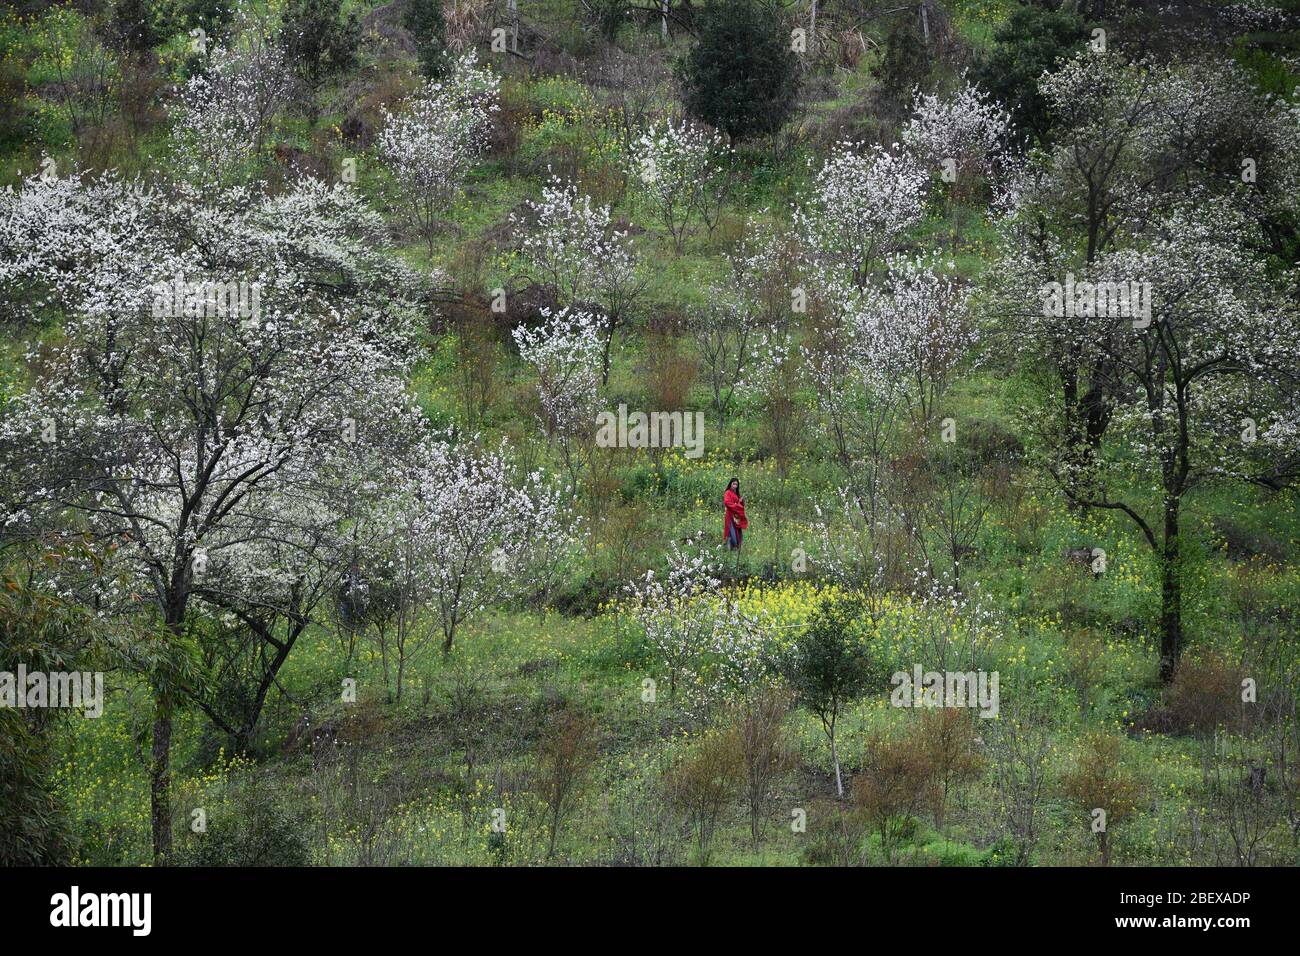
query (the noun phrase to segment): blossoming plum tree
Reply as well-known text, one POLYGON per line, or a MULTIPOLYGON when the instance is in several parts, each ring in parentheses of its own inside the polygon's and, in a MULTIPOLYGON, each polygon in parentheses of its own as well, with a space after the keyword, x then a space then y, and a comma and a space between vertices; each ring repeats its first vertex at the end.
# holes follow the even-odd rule
POLYGON ((1274 487, 1300 480, 1300 448, 1287 445, 1294 432, 1296 386, 1300 381, 1300 315, 1262 263, 1249 256, 1251 223, 1226 200, 1198 197, 1171 213, 1144 246, 1109 253, 1098 264, 1099 281, 1151 280, 1151 315, 1133 319, 1106 314, 1075 318, 1090 333, 1115 400, 1109 441, 1100 447, 1088 482, 1073 480, 1069 470, 1078 464, 1067 446, 1057 445, 1047 467, 1069 499, 1079 507, 1120 511, 1132 520, 1156 555, 1161 574, 1160 677, 1171 681, 1183 651, 1181 514, 1185 496, 1199 486, 1213 481, 1266 479, 1274 487), (1149 489, 1149 496, 1119 489, 1149 489))
POLYGON ((498 109, 497 95, 500 80, 492 71, 478 65, 476 55, 471 51, 457 60, 446 78, 432 80, 397 113, 384 112, 385 124, 376 147, 382 162, 390 169, 401 194, 404 211, 410 222, 425 239, 432 255, 438 222, 451 201, 461 189, 467 173, 486 147, 489 120, 498 109))
POLYGON ((212 48, 205 71, 191 77, 180 92, 178 104, 174 107, 171 140, 177 171, 198 184, 228 185, 255 177, 278 111, 286 104, 292 88, 292 76, 280 46, 254 29, 247 29, 233 46, 212 48))
POLYGON ((1270 321, 1279 297, 1264 278, 1269 260, 1285 250, 1284 210, 1293 206, 1300 142, 1294 107, 1262 95, 1232 65, 1130 63, 1115 53, 1076 56, 1039 84, 1056 121, 1050 144, 1029 154, 1014 187, 995 293, 1012 348, 1043 381, 1043 399, 1031 411, 1032 429, 1065 496, 1077 508, 1105 508, 1127 513, 1156 552, 1162 576, 1160 677, 1171 681, 1182 650, 1179 519, 1183 496, 1212 473, 1222 477, 1228 469, 1210 465, 1240 444, 1220 416, 1269 420, 1268 440, 1251 448, 1256 457, 1268 449, 1272 461, 1254 463, 1253 477, 1278 485, 1292 479, 1285 424, 1294 414, 1261 397, 1287 374, 1260 355, 1285 353, 1296 330, 1285 307, 1270 321), (1121 439, 1133 441, 1148 454, 1129 459, 1128 469, 1147 461, 1155 470, 1144 485, 1161 501, 1158 518, 1141 512, 1149 503, 1115 494, 1121 439), (1071 280, 1075 290, 1106 290, 1106 297, 1068 309, 1049 309, 1044 288, 1071 280), (1143 309, 1116 307, 1110 289, 1132 290, 1135 284, 1150 289, 1143 309), (1235 407, 1248 391, 1254 414, 1235 407), (1202 207, 1200 214, 1187 205, 1190 194, 1202 207))
MULTIPOLYGON (((9 401, 0 424, 0 449, 12 478, 3 516, 7 534, 26 537, 83 535, 98 548, 92 560, 70 560, 50 569, 50 588, 82 599, 107 617, 149 610, 177 641, 187 639, 198 615, 231 613, 259 619, 270 602, 291 622, 304 614, 302 572, 261 566, 275 554, 329 560, 333 548, 321 545, 344 515, 336 508, 363 484, 380 482, 388 461, 400 454, 414 414, 404 385, 419 283, 385 256, 382 223, 351 190, 306 180, 275 198, 245 187, 214 192, 180 184, 128 182, 112 175, 88 180, 31 181, 0 194, 0 246, 26 250, 7 266, 0 281, 45 290, 40 306, 63 320, 63 337, 42 365, 46 372, 30 389, 9 401), (210 298, 211 289, 242 290, 236 296, 210 298)), ((154 851, 164 861, 171 850, 169 764, 173 707, 184 689, 156 674, 152 780, 154 851)))
POLYGON ((670 698, 676 700, 679 688, 684 688, 686 709, 702 713, 723 700, 747 694, 771 677, 765 658, 766 632, 764 616, 744 609, 720 592, 716 568, 694 546, 699 542, 688 542, 686 548, 674 543, 667 557, 667 573, 662 579, 649 570, 643 579, 626 588, 633 611, 649 645, 668 675, 670 698))
POLYGON ((400 700, 407 666, 437 638, 447 655, 462 624, 493 601, 528 596, 529 590, 550 579, 576 529, 571 490, 535 472, 514 481, 514 463, 504 447, 493 453, 449 444, 430 437, 421 442, 392 479, 391 493, 378 498, 370 514, 360 523, 359 580, 366 593, 353 596, 362 619, 378 642, 391 695, 400 700))
POLYGON ((575 441, 590 437, 595 428, 601 373, 603 320, 589 312, 564 309, 557 313, 545 312, 543 324, 534 328, 519 326, 512 332, 521 357, 536 370, 541 423, 549 440, 558 443, 572 474, 574 470, 572 448, 575 441))
POLYGON ((989 177, 994 173, 1008 147, 1011 130, 1010 115, 977 86, 965 82, 951 97, 945 99, 933 94, 924 94, 919 89, 914 92, 913 115, 901 133, 902 142, 926 168, 946 172, 945 181, 962 182, 974 176, 989 177))
POLYGON ((643 200, 672 238, 675 248, 679 253, 697 218, 701 220, 711 234, 729 190, 733 159, 731 150, 719 134, 689 123, 668 119, 646 131, 637 142, 633 162, 635 179, 640 183, 643 200))
POLYGON ((841 142, 816 175, 811 198, 795 212, 795 219, 804 234, 806 244, 820 262, 841 272, 860 288, 865 287, 888 255, 896 251, 905 233, 921 221, 927 178, 925 171, 907 151, 889 152, 879 145, 865 151, 851 142, 841 142))
POLYGON ((602 384, 608 380, 612 337, 648 283, 638 268, 637 258, 626 232, 615 228, 609 206, 593 206, 590 196, 580 195, 576 187, 553 177, 544 187, 541 201, 527 203, 536 221, 521 240, 521 253, 543 282, 552 287, 564 308, 592 309, 597 306, 604 315, 604 329, 601 374, 602 384))
POLYGON ((1041 286, 1073 276, 1080 282, 1093 282, 1100 259, 1115 250, 1139 248, 1182 203, 1189 189, 1228 199, 1259 226, 1243 233, 1252 244, 1243 255, 1285 255, 1288 213, 1300 192, 1300 128, 1295 107, 1260 94, 1236 66, 1211 62, 1180 64, 1130 63, 1114 52, 1076 56, 1040 81, 1040 92, 1056 120, 1050 144, 1029 154, 1008 191, 1009 211, 1002 223, 1005 251, 993 277, 1010 349, 1031 358, 1053 380, 1058 399, 1047 407, 1064 444, 1073 449, 1072 480, 1089 481, 1088 466, 1109 427, 1115 397, 1106 390, 1115 379, 1106 363, 1115 344, 1094 342, 1100 329, 1076 322, 1072 316, 1044 313, 1041 286))

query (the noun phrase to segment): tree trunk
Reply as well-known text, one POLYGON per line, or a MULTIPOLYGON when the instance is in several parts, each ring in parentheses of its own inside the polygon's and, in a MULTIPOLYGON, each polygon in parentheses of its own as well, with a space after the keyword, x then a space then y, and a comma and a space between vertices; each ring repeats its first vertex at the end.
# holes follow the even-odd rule
POLYGON ((611 316, 603 345, 602 366, 602 376, 601 381, 602 385, 608 385, 609 376, 611 367, 611 358, 612 342, 615 332, 615 322, 611 316))
POLYGON ((155 715, 153 731, 151 777, 151 817, 153 848, 156 865, 167 865, 171 854, 172 840, 169 763, 172 732, 172 721, 170 704, 160 692, 155 699, 155 715))
POLYGON ((1183 648, 1183 636, 1181 622, 1181 602, 1179 516, 1180 499, 1171 495, 1166 499, 1165 510, 1164 544, 1161 559, 1162 571, 1160 681, 1166 684, 1172 682, 1183 648))
MULTIPOLYGON (((151 756, 150 785, 152 837, 155 865, 169 865, 172 849, 172 836, 170 786, 170 754, 173 728, 172 717, 174 700, 172 687, 173 674, 159 675, 155 689, 155 710, 151 756)), ((188 577, 191 572, 188 562, 179 562, 173 574, 173 580, 180 583, 172 590, 164 604, 166 627, 173 639, 179 641, 182 635, 188 597, 188 577)))
MULTIPOLYGON (((285 641, 278 647, 276 655, 260 680, 251 708, 234 739, 235 753, 246 754, 251 746, 252 739, 271 688, 297 639, 307 624, 303 621, 291 625, 285 641)), ((258 636, 269 644, 269 634, 263 633, 258 636)))
POLYGON ((835 772, 837 792, 838 798, 842 800, 844 796, 844 792, 840 765, 833 728, 829 733, 833 763, 835 772))

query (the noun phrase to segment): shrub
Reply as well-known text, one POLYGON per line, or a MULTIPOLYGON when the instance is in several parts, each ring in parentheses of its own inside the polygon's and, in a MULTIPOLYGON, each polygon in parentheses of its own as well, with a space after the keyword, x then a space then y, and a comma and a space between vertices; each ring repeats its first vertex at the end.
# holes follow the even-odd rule
POLYGON ((1215 654, 1206 654, 1199 659, 1183 661, 1164 697, 1172 732, 1208 735, 1230 722, 1238 713, 1240 706, 1241 678, 1238 669, 1215 654))
POLYGON ((782 737, 782 724, 788 709, 788 700, 782 691, 772 688, 762 688, 757 693, 746 698, 738 714, 737 727, 745 765, 745 790, 750 812, 751 837, 754 848, 758 847, 762 819, 774 781, 793 765, 793 754, 782 737))
POLYGON ((697 16, 698 40, 678 70, 688 113, 728 134, 735 141, 773 133, 781 128, 794 111, 798 89, 797 62, 775 8, 759 0, 725 0, 705 6, 697 16))
POLYGON ((192 837, 192 845, 180 854, 181 862, 189 865, 246 867, 269 866, 306 866, 310 861, 304 821, 282 804, 272 792, 259 786, 240 785, 235 788, 232 799, 220 808, 210 809, 206 816, 206 831, 192 837))
POLYGON ((293 64, 309 95, 309 116, 314 120, 317 108, 315 96, 330 76, 351 69, 356 60, 362 30, 354 12, 342 18, 340 0, 289 0, 284 10, 284 35, 282 40, 288 60, 293 64))
POLYGON ((566 710, 548 720, 546 732, 538 747, 538 790, 547 807, 548 859, 553 858, 559 829, 574 808, 582 785, 597 756, 597 727, 589 717, 573 711, 566 710))
POLYGON ((1041 702, 1012 693, 1012 706, 984 728, 985 750, 990 763, 992 780, 1004 829, 1004 849, 999 851, 997 865, 1029 865, 1041 834, 1042 802, 1047 789, 1048 769, 1047 760, 1053 741, 1048 709, 1041 702))
POLYGON ((867 825, 862 813, 845 812, 843 803, 837 800, 811 802, 806 808, 807 814, 807 828, 804 837, 806 841, 801 857, 805 864, 815 866, 848 866, 860 861, 859 850, 863 844, 867 825))
POLYGON ((112 6, 106 26, 118 48, 124 52, 135 55, 144 53, 159 42, 161 25, 158 11, 144 0, 117 0, 112 6))
MULTIPOLYGON (((692 357, 683 353, 679 346, 680 338, 669 333, 654 331, 647 336, 647 348, 644 363, 644 372, 648 395, 654 409, 668 412, 685 410, 688 397, 697 375, 698 364, 692 357)), ((657 458, 663 453, 661 448, 658 454, 651 453, 657 458)))
POLYGON ((852 791, 854 805, 860 810, 879 839, 881 848, 887 862, 891 862, 899 844, 915 826, 914 816, 923 806, 935 806, 939 794, 932 765, 925 752, 910 738, 888 738, 877 734, 870 738, 866 747, 862 772, 854 779, 852 791))
POLYGON ((681 760, 670 772, 667 783, 670 800, 685 816, 696 838, 699 865, 708 865, 714 835, 722 814, 735 796, 744 771, 744 750, 735 728, 707 733, 686 757, 681 760))
POLYGON ((942 827, 949 797, 955 790, 978 777, 984 764, 977 750, 977 734, 970 712, 966 709, 944 707, 936 709, 927 709, 920 712, 921 721, 916 733, 916 745, 934 774, 935 789, 933 808, 936 827, 942 827))
POLYGON ((626 0, 592 0, 585 7, 587 20, 608 43, 613 43, 617 38, 621 28, 628 18, 629 8, 626 0))
POLYGON ((1104 675, 1106 648, 1105 643, 1091 628, 1080 628, 1073 631, 1067 640, 1065 659, 1066 677, 1077 696, 1081 714, 1086 717, 1092 707, 1095 690, 1104 675))
MULTIPOLYGON (((54 790, 58 751, 52 738, 57 724, 68 711, 45 707, 14 707, 12 701, 0 708, 0 867, 67 865, 71 852, 66 813, 54 790)), ((28 588, 20 578, 5 575, 0 588, 0 671, 13 677, 21 663, 31 672, 69 669, 80 665, 88 630, 82 616, 46 595, 28 588)))
POLYGON ((1017 128, 1042 139, 1051 127, 1046 105, 1038 90, 1038 80, 1043 73, 1054 68, 1058 59, 1068 57, 1078 49, 1087 37, 1086 24, 1076 13, 1066 10, 1052 10, 1034 6, 1019 6, 995 32, 992 51, 981 61, 972 79, 1007 108, 1017 128))
POLYGON ((42 731, 37 728, 24 711, 6 708, 0 710, 0 830, 6 835, 0 842, 0 866, 61 865, 68 863, 69 851, 66 814, 53 792, 53 753, 42 731))
POLYGON ((1120 737, 1103 732, 1095 732, 1087 738, 1072 770, 1063 778, 1063 790, 1068 799, 1085 813, 1098 842, 1102 865, 1109 865, 1111 857, 1111 831, 1135 814, 1141 788, 1138 780, 1123 769, 1120 763, 1120 737))
POLYGON ((967 843, 947 840, 937 840, 920 846, 919 853, 932 860, 937 866, 982 866, 988 864, 988 855, 967 843))
POLYGON ((1267 532, 1250 528, 1237 521, 1227 518, 1218 518, 1213 521, 1214 532, 1222 539, 1224 551, 1231 561, 1249 561, 1256 558, 1263 558, 1278 564, 1284 564, 1287 560, 1285 544, 1267 532))

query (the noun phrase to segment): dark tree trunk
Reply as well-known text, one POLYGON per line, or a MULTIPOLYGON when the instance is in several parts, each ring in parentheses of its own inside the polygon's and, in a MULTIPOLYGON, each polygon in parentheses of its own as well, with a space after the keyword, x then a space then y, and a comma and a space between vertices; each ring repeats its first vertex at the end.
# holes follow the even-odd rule
MULTIPOLYGON (((174 700, 173 675, 165 674, 160 676, 155 689, 155 708, 150 775, 151 825, 155 865, 169 865, 173 845, 172 834, 170 788, 170 755, 173 726, 172 716, 174 700)), ((188 599, 189 567, 180 562, 173 575, 173 580, 180 583, 171 590, 165 603, 165 626, 175 640, 181 637, 188 599)))
POLYGON ((249 749, 268 696, 270 688, 274 685, 280 671, 297 639, 305 628, 306 621, 292 623, 284 642, 277 645, 270 641, 270 634, 265 632, 258 634, 260 638, 276 647, 276 655, 260 680, 253 702, 249 711, 235 736, 234 743, 235 753, 246 754, 249 749))
POLYGON ((172 731, 171 708, 163 693, 159 692, 156 698, 153 732, 151 775, 151 820, 154 857, 156 865, 167 865, 171 854, 172 838, 170 792, 170 754, 172 731))
POLYGON ((602 385, 608 385, 609 376, 611 368, 611 359, 612 341, 616 330, 613 318, 609 319, 609 325, 603 345, 602 364, 602 377, 601 381, 602 385))
POLYGON ((1172 681, 1182 653, 1183 642, 1181 615, 1180 545, 1179 538, 1179 498, 1171 496, 1165 502, 1164 541, 1161 558, 1162 574, 1160 679, 1165 685, 1172 681))

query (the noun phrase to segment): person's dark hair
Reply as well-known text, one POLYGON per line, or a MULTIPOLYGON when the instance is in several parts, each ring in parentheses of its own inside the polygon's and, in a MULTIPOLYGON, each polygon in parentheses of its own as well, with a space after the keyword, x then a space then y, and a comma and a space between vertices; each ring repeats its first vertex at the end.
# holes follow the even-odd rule
POLYGON ((738 494, 739 490, 739 477, 734 477, 729 480, 726 486, 726 490, 731 490, 733 483, 736 487, 735 489, 738 494))

